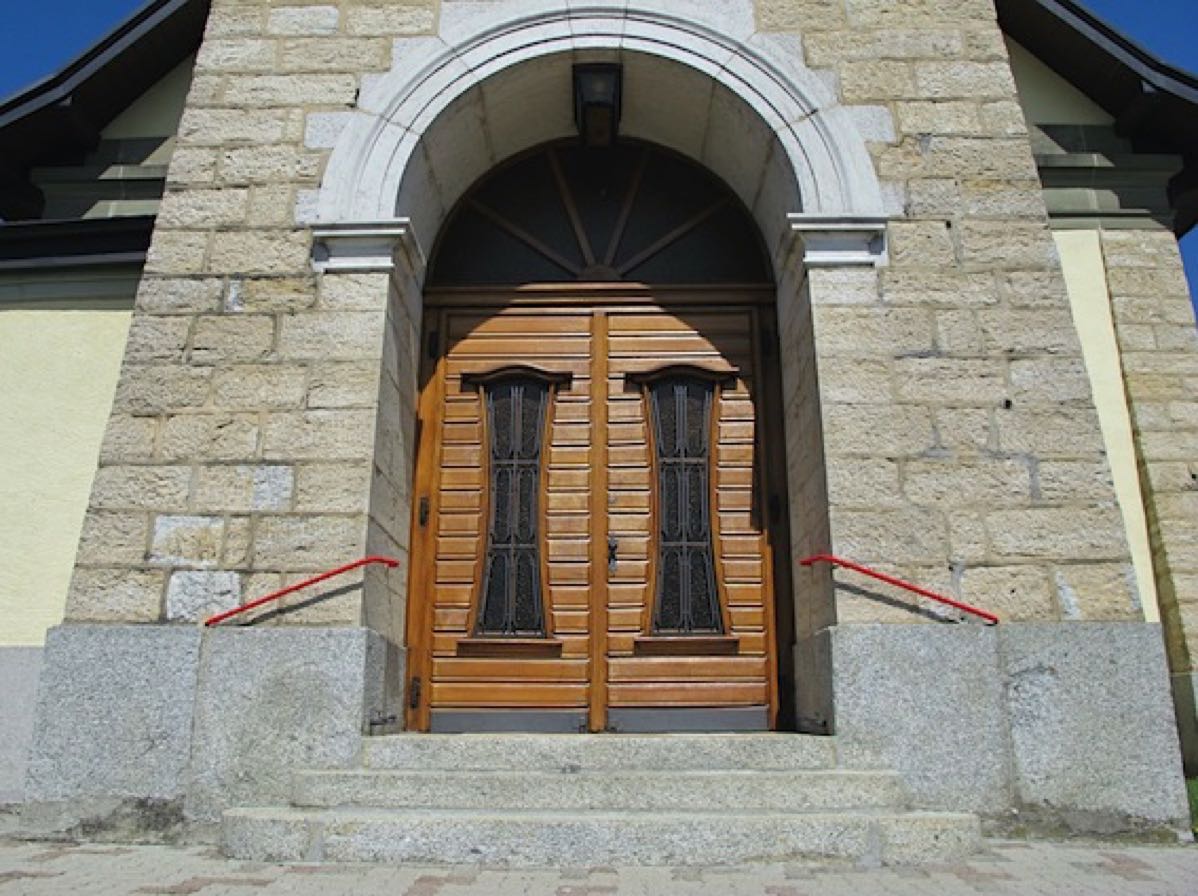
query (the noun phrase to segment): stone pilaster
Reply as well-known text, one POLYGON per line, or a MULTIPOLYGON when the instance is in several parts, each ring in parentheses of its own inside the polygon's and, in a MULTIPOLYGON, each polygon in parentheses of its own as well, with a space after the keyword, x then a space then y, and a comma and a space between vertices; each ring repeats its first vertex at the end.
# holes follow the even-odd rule
POLYGON ((1152 559, 1188 771, 1198 771, 1198 720, 1194 699, 1198 649, 1198 329, 1175 237, 1165 230, 1103 231, 1101 241, 1130 415, 1147 518, 1152 559))

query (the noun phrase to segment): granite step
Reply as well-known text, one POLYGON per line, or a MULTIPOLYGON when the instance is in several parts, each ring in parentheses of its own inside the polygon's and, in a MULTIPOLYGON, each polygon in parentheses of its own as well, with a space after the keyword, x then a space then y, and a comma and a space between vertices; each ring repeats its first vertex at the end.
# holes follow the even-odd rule
POLYGON ((228 856, 250 861, 400 862, 518 866, 671 865, 717 865, 757 861, 850 860, 864 866, 913 864, 956 859, 976 851, 982 842, 977 816, 956 813, 855 811, 809 813, 787 812, 629 812, 525 811, 247 808, 225 811, 222 842, 228 856))
POLYGON ((404 734, 364 738, 363 766, 374 769, 391 769, 480 771, 585 770, 771 770, 830 769, 837 767, 835 738, 809 735, 770 733, 756 734, 706 734, 615 735, 603 734, 404 734))
POLYGON ((294 779, 292 805, 317 808, 356 807, 505 810, 694 811, 743 810, 801 811, 870 808, 904 808, 906 793, 897 774, 883 771, 833 770, 766 771, 748 770, 617 770, 572 772, 552 771, 411 771, 357 769, 299 772, 294 779))

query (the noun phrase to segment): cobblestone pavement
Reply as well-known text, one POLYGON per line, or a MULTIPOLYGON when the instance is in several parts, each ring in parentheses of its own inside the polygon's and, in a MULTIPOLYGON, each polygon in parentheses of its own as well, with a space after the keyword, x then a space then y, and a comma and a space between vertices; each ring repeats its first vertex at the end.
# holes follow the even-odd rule
POLYGON ((938 894, 1108 894, 1122 896, 1198 894, 1198 847, 1151 847, 1095 844, 989 841, 986 851, 965 862, 908 869, 855 870, 844 867, 768 864, 726 868, 612 868, 525 870, 461 867, 342 865, 273 865, 225 860, 212 847, 81 845, 0 840, 0 896, 114 896, 133 893, 154 896, 253 896, 275 894, 425 896, 608 896, 661 896, 665 894, 727 894, 731 896, 934 896, 938 894))

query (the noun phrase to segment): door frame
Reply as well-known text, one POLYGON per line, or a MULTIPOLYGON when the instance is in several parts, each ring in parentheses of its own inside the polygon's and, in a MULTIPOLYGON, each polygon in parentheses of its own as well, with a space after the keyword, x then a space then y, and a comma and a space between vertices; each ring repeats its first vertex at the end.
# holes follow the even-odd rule
MULTIPOLYGON (((432 615, 435 611, 435 549, 440 491, 434 484, 443 459, 441 415, 445 399, 448 313, 454 311, 496 312, 515 307, 577 308, 592 314, 591 339, 607 343, 609 313, 634 308, 645 311, 705 307, 752 312, 754 380, 758 383, 759 405, 756 441, 762 460, 756 474, 767 545, 763 553, 767 639, 772 641, 766 654, 769 729, 790 728, 794 683, 790 653, 795 639, 793 595, 789 557, 789 522, 782 394, 780 368, 767 376, 763 361, 778 357, 776 288, 770 284, 699 286, 652 286, 624 283, 567 283, 506 287, 444 287, 425 290, 417 412, 408 594, 406 613, 405 729, 428 732, 431 720, 432 644, 432 615)), ((589 605, 591 623, 588 728, 592 733, 608 730, 607 589, 592 586, 589 605)), ((594 427, 606 433, 608 412, 608 356, 606 351, 594 352, 591 383, 594 427)), ((607 569, 608 512, 597 513, 590 558, 592 571, 607 569)), ((605 494, 608 471, 606 438, 595 443, 591 470, 601 479, 591 485, 595 494, 605 494)))

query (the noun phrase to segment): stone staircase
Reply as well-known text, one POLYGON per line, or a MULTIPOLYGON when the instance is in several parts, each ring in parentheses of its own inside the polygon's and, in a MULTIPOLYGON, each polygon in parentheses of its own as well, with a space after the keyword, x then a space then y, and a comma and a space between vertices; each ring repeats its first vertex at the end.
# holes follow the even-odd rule
POLYGON ((223 848, 233 857, 259 861, 412 862, 547 866, 728 864, 736 862, 805 859, 847 860, 863 865, 920 863, 966 855, 980 846, 979 820, 970 814, 911 811, 898 774, 888 770, 837 766, 835 738, 785 734, 559 735, 506 734, 452 735, 407 734, 364 738, 360 764, 352 769, 297 772, 289 807, 230 809, 223 814, 223 848))

